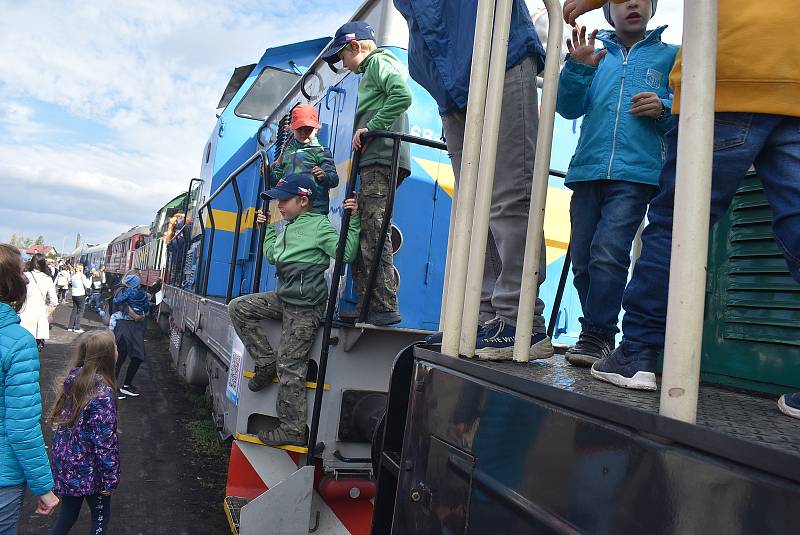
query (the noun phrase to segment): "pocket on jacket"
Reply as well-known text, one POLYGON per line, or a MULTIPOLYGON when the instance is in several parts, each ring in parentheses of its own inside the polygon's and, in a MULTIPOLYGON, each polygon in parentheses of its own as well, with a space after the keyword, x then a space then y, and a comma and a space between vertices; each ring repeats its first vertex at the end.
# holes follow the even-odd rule
POLYGON ((715 113, 714 130, 714 137, 713 150, 717 151, 739 146, 745 143, 751 125, 753 114, 749 113, 715 113))

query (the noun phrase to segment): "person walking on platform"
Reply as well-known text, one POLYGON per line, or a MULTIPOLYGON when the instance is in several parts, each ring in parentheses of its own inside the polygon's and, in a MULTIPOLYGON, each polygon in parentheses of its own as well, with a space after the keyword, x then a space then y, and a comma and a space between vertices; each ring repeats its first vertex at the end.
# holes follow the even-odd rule
MULTIPOLYGON (((328 290, 324 275, 336 253, 339 236, 327 217, 311 209, 315 190, 314 177, 309 174, 290 174, 265 193, 278 202, 278 207, 286 224, 279 236, 273 224, 268 225, 263 250, 266 259, 277 267, 278 287, 276 291, 241 296, 231 301, 228 306, 231 323, 255 362, 255 376, 247 383, 250 391, 260 391, 271 383, 276 374, 280 381, 277 403, 277 414, 281 424, 273 430, 258 432, 259 439, 269 446, 288 445, 302 446, 306 444, 307 400, 305 384, 310 351, 324 312, 328 290), (264 319, 282 320, 280 344, 276 353, 261 325, 264 319)), ((353 262, 358 249, 360 221, 356 199, 347 199, 342 206, 353 211, 346 239, 343 262, 353 262)), ((259 211, 257 219, 258 224, 265 224, 268 218, 259 211)))
MULTIPOLYGON (((524 0, 514 0, 512 11, 505 79, 485 263, 476 348, 476 357, 493 360, 512 359, 520 290, 530 201, 538 122, 536 74, 543 69, 545 55, 524 0)), ((460 174, 477 7, 477 0, 444 1, 422 0, 394 0, 395 6, 406 19, 409 27, 408 61, 410 76, 426 89, 437 102, 456 182, 460 174)), ((546 332, 543 300, 536 298, 531 358, 549 358, 555 353, 546 332)), ((539 285, 545 280, 546 258, 541 254, 539 285)), ((441 343, 442 334, 438 333, 428 338, 428 343, 441 343)))
POLYGON ((50 514, 59 502, 52 490, 54 485, 40 424, 42 408, 39 381, 39 353, 33 336, 19 325, 20 320, 17 311, 25 305, 27 290, 20 251, 16 247, 6 244, 0 244, 0 397, 4 401, 1 426, 3 430, 0 437, 0 535, 16 535, 16 527, 27 486, 37 498, 36 512, 40 514, 50 514))
POLYGON ((91 286, 91 279, 86 276, 83 271, 83 265, 77 263, 74 274, 71 277, 70 283, 73 306, 69 321, 67 330, 71 332, 83 333, 85 331, 81 328, 81 324, 86 304, 86 292, 91 286))
POLYGON ((35 253, 28 262, 28 270, 25 274, 28 280, 26 301, 24 306, 20 311, 21 325, 31 333, 37 341, 37 345, 40 351, 44 348, 45 340, 49 340, 49 328, 52 312, 58 304, 58 300, 53 282, 46 270, 45 256, 40 253, 35 253))
MULTIPOLYGON (((390 187, 393 141, 385 139, 362 140, 361 135, 369 131, 384 130, 405 133, 409 131, 407 111, 412 102, 412 94, 406 82, 406 70, 398 58, 388 50, 377 47, 373 28, 364 21, 350 21, 338 29, 330 46, 321 57, 331 65, 341 61, 344 67, 354 73, 361 74, 358 90, 358 103, 355 116, 355 129, 352 143, 353 149, 362 151, 359 164, 361 220, 360 249, 352 268, 353 281, 358 297, 358 304, 353 311, 340 311, 337 316, 346 321, 356 320, 360 315, 365 300, 369 300, 367 323, 383 326, 401 323, 398 304, 398 283, 395 273, 391 240, 387 231, 381 251, 377 250, 386 213, 386 202, 390 187), (380 255, 374 287, 370 296, 365 295, 375 256, 380 255)), ((411 173, 410 150, 407 143, 400 143, 398 184, 411 173)))
POLYGON ((126 360, 130 358, 124 379, 119 389, 118 399, 124 399, 128 397, 138 397, 141 393, 133 386, 133 380, 139 368, 145 359, 145 350, 144 341, 146 330, 146 318, 151 306, 148 295, 141 285, 141 280, 136 271, 132 270, 125 275, 122 282, 114 291, 112 298, 112 303, 115 310, 111 315, 109 326, 114 331, 118 353, 115 373, 115 377, 119 376, 126 360))
POLYGON ((62 264, 56 276, 56 286, 59 303, 64 303, 66 299, 66 295, 70 285, 71 274, 66 264, 62 264))
POLYGON ((670 110, 672 98, 667 82, 678 48, 661 42, 661 35, 666 26, 647 32, 647 25, 657 5, 656 0, 638 0, 613 5, 606 15, 614 31, 593 32, 587 37, 585 28, 574 28, 567 44, 569 54, 560 76, 557 110, 564 118, 572 120, 583 116, 580 138, 564 182, 572 191, 570 210, 572 232, 570 246, 574 283, 582 306, 581 333, 576 344, 565 353, 569 364, 588 367, 614 349, 623 292, 628 279, 631 245, 646 213, 649 202, 658 190, 658 180, 665 155, 664 135, 675 125, 670 110), (645 72, 644 76, 628 75, 624 86, 620 80, 625 73, 645 72), (604 48, 595 50, 595 37, 604 43, 604 48), (613 142, 607 144, 608 132, 612 132, 613 142))
MULTIPOLYGON (((740 0, 719 1, 715 112, 710 217, 711 226, 725 213, 747 171, 754 165, 773 211, 772 228, 778 247, 782 250, 791 276, 800 284, 800 128, 800 63, 792 48, 786 46, 784 33, 775 30, 776 16, 786 28, 800 27, 800 11, 792 0, 775 0, 767 8, 740 0), (741 46, 749 37, 757 40, 741 46)), ((656 391, 656 367, 658 354, 664 346, 673 223, 678 129, 674 127, 667 136, 667 158, 660 179, 660 192, 651 203, 641 254, 624 295, 623 341, 609 356, 593 364, 592 376, 620 387, 656 391)), ((567 0, 564 5, 564 17, 570 24, 581 14, 606 4, 604 0, 567 0)), ((670 84, 675 93, 672 112, 679 120, 682 69, 679 56, 670 76, 670 84)), ((800 392, 780 396, 779 409, 789 416, 800 419, 800 392)))
POLYGON ((119 483, 120 471, 114 373, 116 353, 114 336, 107 330, 94 330, 79 337, 76 353, 67 368, 67 375, 59 389, 49 420, 55 430, 52 443, 52 463, 56 493, 62 501, 59 513, 50 535, 67 535, 77 520, 84 501, 88 504, 92 518, 91 535, 106 534, 111 515, 111 495, 119 483))

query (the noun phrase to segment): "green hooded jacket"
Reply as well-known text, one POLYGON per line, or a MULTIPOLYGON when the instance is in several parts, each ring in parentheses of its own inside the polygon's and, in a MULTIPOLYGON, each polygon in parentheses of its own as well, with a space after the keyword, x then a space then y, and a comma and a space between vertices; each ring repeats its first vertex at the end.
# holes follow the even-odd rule
POLYGON ((315 193, 313 199, 313 207, 322 214, 329 214, 329 190, 338 186, 339 178, 332 155, 329 149, 321 145, 315 136, 307 145, 293 138, 287 143, 278 160, 272 167, 268 188, 272 188, 282 177, 295 173, 309 173, 312 168, 318 166, 325 172, 325 176, 319 180, 315 179, 315 193))
MULTIPOLYGON (((370 131, 383 130, 404 133, 409 133, 409 123, 406 111, 412 103, 412 94, 406 82, 406 70, 398 58, 388 50, 378 48, 369 54, 360 65, 358 73, 364 73, 358 88, 358 105, 355 117, 355 129, 367 127, 370 131)), ((379 164, 380 165, 391 166, 392 141, 385 139, 373 139, 368 143, 361 156, 360 167, 379 164)), ((400 151, 400 176, 405 177, 411 173, 410 150, 407 143, 402 143, 400 151)))
MULTIPOLYGON (((267 260, 276 266, 279 282, 277 294, 286 303, 303 306, 314 306, 326 300, 328 290, 324 274, 330 265, 330 258, 335 258, 339 237, 338 233, 326 216, 310 210, 288 222, 278 236, 274 224, 267 225, 263 251, 267 260)), ((359 248, 360 216, 357 212, 351 217, 347 235, 344 256, 344 261, 350 264, 355 258, 359 248)))

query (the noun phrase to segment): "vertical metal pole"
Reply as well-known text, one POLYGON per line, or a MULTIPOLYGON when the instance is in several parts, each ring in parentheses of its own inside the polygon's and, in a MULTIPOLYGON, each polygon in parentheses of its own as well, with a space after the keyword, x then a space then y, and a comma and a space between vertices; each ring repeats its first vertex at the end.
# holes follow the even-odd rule
POLYGON ((662 415, 691 423, 695 423, 699 384, 707 258, 710 209, 716 66, 717 0, 708 0, 703 2, 685 1, 682 58, 682 75, 674 205, 681 208, 674 211, 669 290, 660 411, 662 415))
POLYGON ((208 206, 209 227, 210 231, 208 247, 208 253, 203 274, 202 289, 201 296, 206 297, 208 293, 208 284, 211 265, 214 242, 216 227, 213 216, 213 212, 210 202, 208 206))
POLYGON ((235 276, 235 271, 237 262, 239 239, 240 241, 242 215, 243 209, 242 201, 237 181, 237 174, 232 177, 232 185, 237 207, 235 225, 232 248, 226 293, 226 303, 230 302, 232 296, 232 292, 235 276))
POLYGON ((443 282, 442 297, 439 322, 440 328, 443 326, 446 313, 448 298, 448 293, 450 286, 450 275, 452 264, 451 259, 454 237, 455 221, 457 209, 457 201, 459 189, 454 181, 454 189, 452 197, 448 234, 448 244, 445 262, 445 270, 443 282))
MULTIPOLYGON (((256 224, 254 215, 253 227, 257 235, 257 240, 255 264, 251 293, 257 293, 260 289, 260 281, 263 268, 263 244, 266 234, 266 228, 270 221, 260 226, 256 224)), ((269 199, 264 198, 262 199, 260 195, 255 205, 259 205, 265 215, 268 214, 269 199)), ((263 173, 259 172, 259 187, 263 193, 267 188, 267 180, 263 173)), ((267 167, 268 161, 266 151, 262 150, 258 151, 261 153, 261 160, 264 164, 265 172, 268 172, 267 167)))
POLYGON ((495 9, 495 19, 493 28, 485 113, 485 121, 482 125, 481 153, 478 171, 477 188, 469 254, 465 299, 463 309, 460 344, 460 353, 469 358, 474 357, 484 268, 495 167, 505 80, 506 62, 513 0, 498 0, 495 9))
POLYGON ((526 239, 524 261, 516 330, 516 338, 514 350, 514 361, 525 362, 529 361, 534 305, 538 290, 539 266, 541 255, 546 253, 541 246, 543 239, 543 230, 551 153, 563 29, 563 21, 561 13, 561 3, 557 0, 545 0, 549 23, 547 46, 547 54, 543 76, 543 87, 533 175, 533 182, 526 239))
POLYGON ((465 130, 459 189, 451 263, 451 269, 443 327, 442 352, 447 355, 458 357, 462 316, 464 304, 467 273, 467 263, 471 238, 471 224, 475 203, 478 166, 481 150, 481 126, 484 122, 492 26, 496 0, 478 0, 466 122, 469 127, 465 130))
POLYGON ((569 246, 564 256, 564 261, 556 293, 552 305, 551 314, 547 329, 547 335, 553 337, 560 307, 562 301, 566 283, 568 277, 571 264, 571 254, 569 246))

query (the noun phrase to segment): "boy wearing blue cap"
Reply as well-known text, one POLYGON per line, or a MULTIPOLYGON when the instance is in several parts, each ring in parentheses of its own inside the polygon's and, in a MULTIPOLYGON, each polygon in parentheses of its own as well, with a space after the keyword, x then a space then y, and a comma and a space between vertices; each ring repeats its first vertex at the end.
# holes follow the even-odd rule
MULTIPOLYGON (((331 44, 322 56, 331 66, 341 61, 346 69, 363 75, 359 83, 353 149, 361 151, 360 170, 362 209, 360 250, 353 266, 353 279, 360 302, 353 312, 339 312, 340 319, 357 319, 364 301, 369 274, 380 237, 390 180, 393 141, 386 139, 373 139, 366 143, 362 142, 361 135, 369 131, 382 130, 407 133, 409 128, 406 111, 411 104, 412 96, 406 81, 406 71, 400 60, 389 51, 377 47, 373 28, 364 21, 353 21, 345 24, 337 31, 331 44)), ((397 299, 397 282, 395 278, 390 240, 388 235, 384 242, 375 286, 371 295, 367 322, 377 325, 392 325, 400 322, 397 299)), ((409 146, 402 142, 400 150, 398 182, 411 173, 409 146)))
POLYGON ((665 135, 676 123, 670 112, 673 97, 667 83, 679 47, 663 43, 660 37, 666 26, 647 31, 647 25, 657 6, 657 0, 628 0, 609 7, 604 14, 615 31, 594 31, 587 37, 585 28, 572 28, 572 39, 567 41, 569 53, 560 77, 557 110, 566 119, 583 118, 580 137, 566 177, 566 185, 573 190, 570 209, 572 226, 571 251, 575 286, 582 306, 581 333, 577 344, 568 350, 565 357, 569 364, 588 367, 609 354, 614 348, 623 294, 628 279, 631 245, 652 198, 657 193, 659 176, 666 157, 665 135), (595 39, 600 40, 606 48, 595 50, 595 39))
MULTIPOLYGON (((240 296, 229 303, 229 312, 233 326, 255 362, 255 375, 247 384, 251 391, 259 391, 269 384, 277 374, 280 382, 277 404, 277 414, 281 424, 273 430, 259 432, 258 436, 266 445, 275 446, 286 445, 303 446, 306 442, 307 407, 305 385, 309 354, 324 312, 328 290, 324 274, 336 252, 339 237, 337 232, 326 216, 312 209, 315 192, 315 179, 311 174, 299 173, 285 176, 265 194, 277 201, 282 218, 286 223, 279 236, 273 223, 268 225, 263 250, 268 261, 276 266, 279 281, 277 291, 240 296), (282 320, 281 340, 276 354, 260 324, 265 318, 282 320)), ((356 199, 346 199, 343 207, 352 211, 344 255, 344 262, 353 262, 358 249, 360 221, 356 199)), ((266 223, 267 217, 259 212, 256 219, 259 224, 266 223)))

